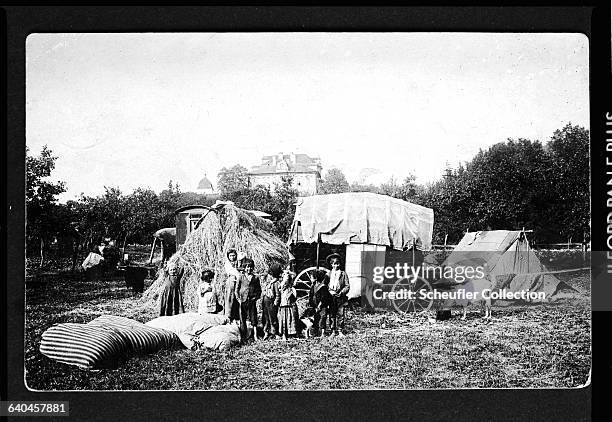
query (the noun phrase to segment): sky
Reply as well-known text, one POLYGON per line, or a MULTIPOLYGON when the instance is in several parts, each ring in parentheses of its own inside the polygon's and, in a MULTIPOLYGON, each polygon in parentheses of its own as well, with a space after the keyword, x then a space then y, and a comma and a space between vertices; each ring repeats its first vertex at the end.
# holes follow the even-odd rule
POLYGON ((63 180, 68 188, 59 201, 104 193, 104 186, 117 186, 126 194, 141 186, 161 192, 171 180, 178 183, 183 191, 193 191, 205 173, 215 186, 218 171, 238 163, 248 168, 261 162, 262 156, 285 152, 303 153, 320 158, 324 169, 340 168, 350 181, 380 183, 392 177, 401 180, 412 173, 421 184, 439 179, 445 168, 469 161, 479 150, 512 137, 547 142, 555 131, 570 122, 589 128, 588 37, 579 34, 399 33, 136 33, 128 34, 32 34, 26 40, 26 144, 34 155, 46 144, 58 158, 51 180, 63 180))

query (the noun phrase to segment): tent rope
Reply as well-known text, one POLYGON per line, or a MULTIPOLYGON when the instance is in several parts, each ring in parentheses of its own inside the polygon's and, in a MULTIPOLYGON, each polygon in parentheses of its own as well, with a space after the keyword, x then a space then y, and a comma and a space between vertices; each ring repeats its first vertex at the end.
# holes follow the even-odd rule
POLYGON ((538 272, 532 273, 520 273, 520 275, 530 275, 551 274, 555 274, 573 272, 586 270, 590 270, 592 268, 590 267, 584 267, 580 268, 568 269, 563 270, 551 271, 538 272))

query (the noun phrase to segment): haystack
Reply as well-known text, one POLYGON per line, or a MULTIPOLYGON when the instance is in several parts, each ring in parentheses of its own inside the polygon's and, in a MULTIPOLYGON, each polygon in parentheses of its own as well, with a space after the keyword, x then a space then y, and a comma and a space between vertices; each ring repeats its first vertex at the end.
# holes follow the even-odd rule
MULTIPOLYGON (((275 262, 284 265, 289 261, 289 252, 284 242, 272 233, 272 224, 268 221, 240 208, 230 204, 217 209, 213 209, 204 216, 197 228, 190 233, 185 242, 169 260, 169 262, 177 262, 183 267, 184 271, 181 281, 181 289, 186 310, 197 311, 198 301, 197 288, 200 282, 200 275, 203 270, 208 269, 215 270, 216 276, 213 285, 218 297, 219 304, 223 305, 224 284, 226 277, 224 266, 227 250, 234 249, 243 253, 255 262, 255 273, 261 276, 265 275, 270 265, 275 262)), ((143 295, 143 300, 151 304, 156 303, 164 287, 164 274, 161 270, 157 278, 143 295)))

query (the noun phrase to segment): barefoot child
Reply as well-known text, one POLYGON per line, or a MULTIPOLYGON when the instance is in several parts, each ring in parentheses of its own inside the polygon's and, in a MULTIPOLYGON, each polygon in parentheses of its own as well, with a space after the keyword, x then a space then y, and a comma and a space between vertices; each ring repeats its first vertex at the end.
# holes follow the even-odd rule
POLYGON ((339 254, 332 254, 327 259, 331 266, 331 270, 329 274, 329 282, 328 289, 334 299, 330 307, 330 328, 332 336, 339 335, 344 337, 345 307, 348 301, 347 297, 350 287, 349 278, 346 272, 340 269, 341 262, 339 254))
POLYGON ((261 295, 261 286, 259 278, 254 273, 254 261, 249 258, 244 258, 243 263, 244 273, 240 275, 235 292, 236 298, 240 305, 240 326, 242 331, 246 332, 246 321, 250 322, 253 329, 254 339, 258 341, 257 330, 258 320, 256 303, 261 295))
POLYGON ((262 284, 262 320, 264 335, 263 339, 266 339, 270 336, 275 336, 278 331, 278 307, 280 303, 280 297, 279 284, 281 280, 282 273, 282 269, 279 264, 273 263, 270 267, 267 275, 262 284))
POLYGON ((279 331, 283 340, 287 340, 287 336, 293 336, 298 334, 298 326, 299 316, 296 302, 297 298, 297 293, 293 286, 294 282, 294 274, 288 270, 283 273, 280 289, 280 303, 278 315, 279 323, 279 331))
POLYGON ((333 299, 328 289, 326 281, 327 275, 324 270, 316 270, 313 275, 313 284, 309 292, 309 306, 313 313, 314 311, 313 326, 314 330, 324 337, 325 334, 327 317, 329 313, 329 309, 332 304, 333 299))
POLYGON ((204 270, 201 275, 201 282, 198 287, 199 293, 198 314, 217 313, 217 297, 213 290, 212 284, 214 277, 215 273, 211 270, 204 270))

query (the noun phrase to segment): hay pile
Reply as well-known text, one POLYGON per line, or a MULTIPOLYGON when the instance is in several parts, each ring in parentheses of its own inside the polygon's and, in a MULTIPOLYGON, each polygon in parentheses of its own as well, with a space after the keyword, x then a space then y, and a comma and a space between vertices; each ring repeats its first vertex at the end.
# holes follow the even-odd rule
MULTIPOLYGON (((197 288, 200 282, 200 275, 203 270, 210 269, 215 270, 216 276, 213 286, 218 298, 218 304, 223 305, 224 283, 226 276, 224 269, 224 264, 228 249, 235 249, 253 260, 255 264, 255 273, 261 277, 266 274, 270 264, 276 262, 285 265, 289 259, 288 250, 284 242, 272 233, 272 224, 268 221, 254 215, 231 204, 209 212, 202 220, 197 228, 189 234, 185 242, 171 258, 169 262, 179 262, 182 266, 184 271, 181 281, 181 288, 186 311, 197 311, 198 301, 197 288)), ((164 277, 164 272, 160 271, 157 278, 143 295, 143 300, 150 305, 157 302, 159 295, 163 290, 165 282, 164 277)))

